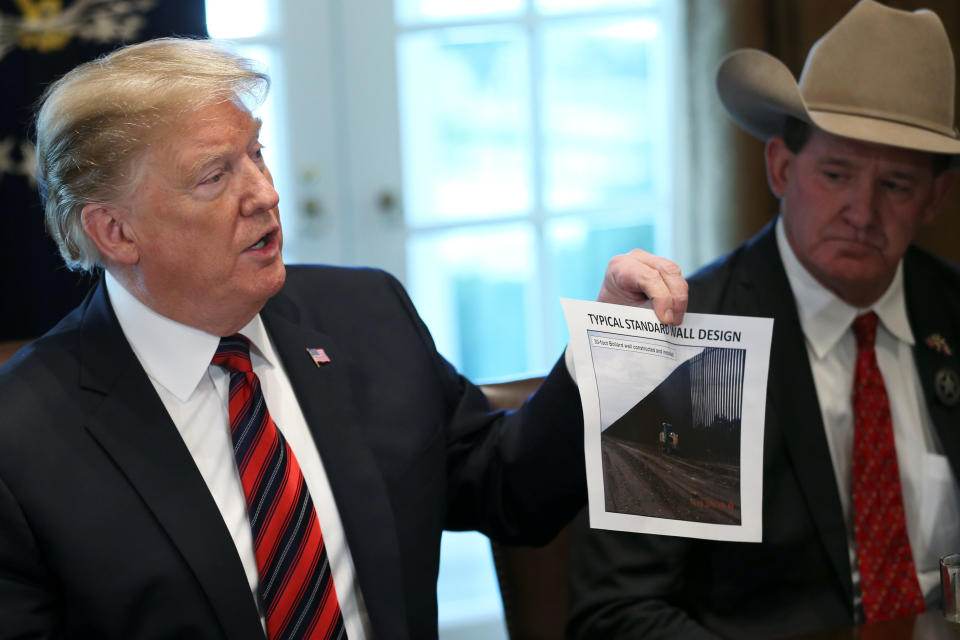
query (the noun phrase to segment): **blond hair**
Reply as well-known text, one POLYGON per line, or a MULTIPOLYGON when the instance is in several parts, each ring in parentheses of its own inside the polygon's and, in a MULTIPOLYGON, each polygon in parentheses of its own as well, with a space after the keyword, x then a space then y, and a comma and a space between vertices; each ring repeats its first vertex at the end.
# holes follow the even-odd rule
POLYGON ((90 203, 111 203, 126 196, 135 186, 135 161, 182 116, 214 104, 230 101, 252 107, 261 102, 269 88, 269 76, 256 70, 251 60, 232 54, 210 40, 161 38, 125 47, 75 68, 48 87, 42 97, 36 121, 37 147, 37 171, 47 230, 54 239, 68 268, 89 270, 102 261, 98 249, 82 229, 81 208, 90 203))

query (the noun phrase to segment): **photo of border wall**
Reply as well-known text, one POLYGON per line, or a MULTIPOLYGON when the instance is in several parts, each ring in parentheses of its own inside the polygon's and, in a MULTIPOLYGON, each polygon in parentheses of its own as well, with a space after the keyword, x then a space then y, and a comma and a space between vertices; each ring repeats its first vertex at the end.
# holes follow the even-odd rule
POLYGON ((718 524, 741 525, 740 455, 745 349, 706 348, 678 366, 656 387, 601 433, 601 445, 605 507, 608 512, 718 524))

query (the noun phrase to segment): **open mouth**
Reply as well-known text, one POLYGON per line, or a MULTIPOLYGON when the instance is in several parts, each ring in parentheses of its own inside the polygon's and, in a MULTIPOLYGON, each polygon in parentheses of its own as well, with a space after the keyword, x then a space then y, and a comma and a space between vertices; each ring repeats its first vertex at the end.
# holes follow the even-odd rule
POLYGON ((273 236, 273 232, 269 232, 265 234, 256 242, 253 245, 249 246, 247 250, 258 250, 262 249, 267 246, 273 236))

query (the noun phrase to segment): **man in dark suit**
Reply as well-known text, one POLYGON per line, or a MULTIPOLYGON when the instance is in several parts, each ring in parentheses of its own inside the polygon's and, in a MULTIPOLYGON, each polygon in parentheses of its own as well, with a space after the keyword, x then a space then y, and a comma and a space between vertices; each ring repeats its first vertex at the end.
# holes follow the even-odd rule
MULTIPOLYGON (((482 394, 442 358, 398 281, 378 270, 283 266, 278 201, 257 140, 260 125, 244 104, 266 91, 267 77, 208 41, 162 39, 128 47, 72 71, 48 90, 38 117, 37 155, 47 223, 69 267, 103 270, 99 282, 83 303, 46 335, 22 349, 0 372, 0 638, 195 639, 436 638, 436 584, 441 529, 479 529, 499 541, 546 542, 585 501, 581 414, 575 387, 562 359, 519 413, 491 413, 482 394)), ((627 303, 651 298, 662 321, 681 321, 687 287, 673 263, 637 251, 612 260, 599 298, 627 303)))
POLYGON ((763 543, 747 544, 597 531, 578 519, 573 544, 571 638, 774 638, 908 615, 939 606, 938 556, 960 549, 957 478, 960 444, 956 349, 960 348, 960 272, 909 244, 919 226, 934 218, 954 178, 947 165, 960 148, 953 124, 953 57, 941 21, 930 12, 908 13, 863 0, 811 49, 799 86, 779 60, 757 50, 736 51, 720 65, 717 89, 732 119, 765 142, 769 185, 780 200, 780 215, 750 241, 690 278, 690 311, 774 318, 764 431, 763 543), (860 411, 867 387, 884 391, 888 410, 860 411), (877 322, 875 346, 854 334, 877 322), (872 474, 866 462, 882 450, 890 453, 872 474))

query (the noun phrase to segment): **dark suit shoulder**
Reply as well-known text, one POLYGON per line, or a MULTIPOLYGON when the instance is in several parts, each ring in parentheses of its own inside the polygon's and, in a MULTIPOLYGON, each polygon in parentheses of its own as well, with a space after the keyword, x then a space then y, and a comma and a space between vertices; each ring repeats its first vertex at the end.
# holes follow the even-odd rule
POLYGON ((21 348, 0 370, 0 404, 4 409, 4 419, 0 421, 0 481, 10 489, 19 491, 36 483, 38 460, 49 461, 54 451, 76 451, 83 438, 82 425, 94 406, 95 397, 81 390, 81 352, 83 348, 82 331, 72 313, 49 332, 21 348))
POLYGON ((775 308, 768 305, 772 295, 779 300, 792 299, 789 295, 789 287, 777 246, 775 231, 775 219, 754 236, 725 255, 698 270, 688 278, 689 288, 689 311, 700 313, 741 314, 746 315, 770 316, 775 308))
POLYGON ((946 293, 953 296, 960 296, 960 267, 937 256, 922 248, 915 246, 911 246, 905 255, 904 262, 905 277, 910 286, 914 286, 941 295, 946 293))
POLYGON ((403 286, 394 276, 381 269, 366 267, 344 267, 324 265, 296 265, 287 267, 287 279, 281 292, 267 303, 267 309, 281 314, 293 321, 336 334, 369 331, 382 332, 400 322, 413 327, 433 348, 432 341, 403 286))
MULTIPOLYGON (((77 355, 81 342, 80 317, 83 310, 79 307, 64 318, 46 334, 28 343, 20 349, 4 364, 0 368, 0 405, 8 406, 6 394, 28 382, 46 377, 52 372, 60 372, 71 366, 76 367, 77 355)), ((9 398, 16 403, 16 398, 9 398)))
POLYGON ((933 333, 939 333, 951 344, 956 344, 960 337, 960 268, 918 247, 911 247, 906 254, 904 260, 904 287, 908 312, 912 328, 918 340, 933 333))
POLYGON ((688 278, 689 292, 689 302, 688 311, 698 313, 716 313, 720 312, 732 282, 743 262, 748 245, 744 244, 738 247, 729 253, 702 267, 688 278))
POLYGON ((290 295, 305 294, 315 295, 319 294, 342 297, 346 299, 374 295, 397 282, 396 278, 384 270, 371 267, 348 267, 329 265, 288 265, 286 280, 282 291, 290 295))

